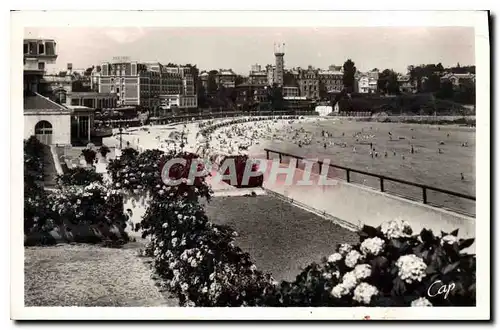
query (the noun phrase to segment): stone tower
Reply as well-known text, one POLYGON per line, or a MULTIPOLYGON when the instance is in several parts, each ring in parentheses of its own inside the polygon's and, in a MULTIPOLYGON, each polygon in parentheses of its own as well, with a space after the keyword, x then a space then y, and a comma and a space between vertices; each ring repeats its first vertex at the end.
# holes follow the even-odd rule
POLYGON ((275 73, 274 82, 279 86, 283 86, 284 66, 284 48, 285 44, 284 43, 282 44, 276 44, 274 45, 275 65, 275 73))

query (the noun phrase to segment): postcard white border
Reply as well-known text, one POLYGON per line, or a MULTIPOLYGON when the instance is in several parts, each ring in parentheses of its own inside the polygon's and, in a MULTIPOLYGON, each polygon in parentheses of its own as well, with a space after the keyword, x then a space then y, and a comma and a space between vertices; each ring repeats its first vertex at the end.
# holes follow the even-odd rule
POLYGON ((60 11, 56 12, 12 12, 11 17, 11 198, 11 319, 120 319, 124 320, 151 319, 159 320, 176 319, 277 319, 356 320, 368 315, 373 319, 464 319, 488 319, 490 315, 490 114, 490 67, 488 22, 486 12, 450 11, 426 12, 331 12, 327 11, 313 12, 230 12, 127 12, 60 11), (476 214, 477 224, 476 229, 477 277, 477 306, 473 308, 282 308, 159 308, 152 307, 134 308, 24 307, 24 255, 22 221, 23 206, 22 191, 22 142, 23 138, 22 55, 20 51, 25 28, 37 26, 66 27, 102 26, 124 27, 131 26, 156 27, 160 26, 239 27, 259 26, 263 27, 294 26, 470 26, 475 28, 476 94, 477 101, 476 156, 476 214))

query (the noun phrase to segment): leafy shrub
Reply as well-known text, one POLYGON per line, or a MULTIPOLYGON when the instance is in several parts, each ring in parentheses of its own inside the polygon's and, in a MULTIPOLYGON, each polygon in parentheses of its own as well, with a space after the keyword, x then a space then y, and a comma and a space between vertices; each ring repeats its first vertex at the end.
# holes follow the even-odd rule
POLYGON ((105 145, 102 145, 99 150, 100 154, 105 158, 107 154, 111 151, 110 148, 105 145))
POLYGON ((94 182, 101 183, 103 182, 103 176, 99 173, 97 173, 94 169, 90 169, 78 167, 66 170, 68 171, 62 175, 58 175, 57 180, 60 185, 88 185, 94 182))
POLYGON ((96 157, 96 153, 93 149, 87 148, 86 148, 82 150, 82 155, 83 155, 85 160, 88 165, 92 165, 93 164, 96 157))
POLYGON ((24 141, 24 201, 25 199, 24 208, 24 226, 25 232, 34 225, 33 220, 37 213, 40 205, 44 205, 46 196, 43 186, 40 182, 43 181, 43 145, 33 135, 30 138, 24 141))

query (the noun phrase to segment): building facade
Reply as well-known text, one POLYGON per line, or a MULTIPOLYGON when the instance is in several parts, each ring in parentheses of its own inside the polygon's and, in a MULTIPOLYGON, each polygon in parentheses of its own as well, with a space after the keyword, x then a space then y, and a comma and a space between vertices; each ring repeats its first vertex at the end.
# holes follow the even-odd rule
POLYGON ((450 81, 456 89, 457 88, 463 83, 468 82, 476 83, 475 82, 475 74, 468 73, 464 74, 451 73, 447 73, 440 78, 441 83, 445 81, 450 81))
POLYGON ((416 93, 417 91, 417 87, 415 81, 412 81, 410 76, 408 75, 403 75, 399 74, 397 78, 398 83, 400 91, 404 93, 416 93))
POLYGON ((266 70, 262 70, 261 66, 257 64, 251 66, 251 69, 249 73, 248 84, 253 85, 261 85, 263 86, 268 84, 268 78, 266 70))
POLYGON ((116 108, 117 106, 118 99, 116 94, 109 93, 87 92, 71 92, 66 95, 66 101, 65 103, 69 106, 83 106, 97 110, 110 109, 116 108))
POLYGON ((235 87, 236 77, 236 73, 234 73, 232 69, 219 69, 219 70, 215 77, 215 80, 218 87, 222 86, 226 88, 233 88, 235 87))
POLYGON ((309 65, 307 69, 298 68, 296 72, 297 72, 297 81, 299 86, 300 96, 306 97, 308 99, 312 99, 314 100, 319 99, 320 95, 319 82, 319 77, 318 70, 313 68, 313 67, 309 65))
POLYGON ((139 63, 134 61, 118 62, 110 63, 109 62, 101 64, 101 71, 98 77, 98 89, 99 93, 112 94, 116 94, 118 106, 139 106, 151 109, 155 107, 159 107, 161 102, 160 95, 174 95, 188 93, 194 93, 194 84, 192 80, 186 79, 190 83, 184 83, 181 73, 182 69, 178 67, 171 68, 167 68, 158 62, 139 63))
POLYGON ((282 94, 284 98, 289 97, 296 97, 300 96, 300 94, 299 87, 291 86, 283 86, 282 89, 282 94))
POLYGON ((339 71, 325 70, 320 70, 318 74, 319 79, 321 88, 323 88, 324 92, 328 94, 329 93, 337 93, 342 91, 343 87, 343 72, 339 71))
POLYGON ((266 66, 267 84, 269 86, 273 86, 276 81, 275 79, 276 75, 276 67, 272 65, 268 65, 266 66))
POLYGON ((373 71, 366 73, 356 72, 355 77, 355 91, 359 93, 376 93, 378 90, 378 71, 373 71))

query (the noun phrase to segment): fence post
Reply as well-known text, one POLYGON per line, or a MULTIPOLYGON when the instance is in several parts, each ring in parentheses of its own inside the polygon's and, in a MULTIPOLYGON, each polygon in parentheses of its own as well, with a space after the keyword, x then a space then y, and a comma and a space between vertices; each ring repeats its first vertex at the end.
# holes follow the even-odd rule
POLYGON ((381 176, 380 178, 380 188, 381 192, 384 192, 384 180, 381 176))
POLYGON ((266 150, 266 160, 269 160, 269 150, 266 150))
POLYGON ((282 161, 282 155, 283 154, 279 153, 279 158, 280 164, 282 161))
POLYGON ((350 170, 348 169, 346 169, 346 180, 348 184, 350 181, 350 170))
POLYGON ((427 189, 424 187, 422 187, 423 191, 423 203, 426 204, 427 204, 427 189))

